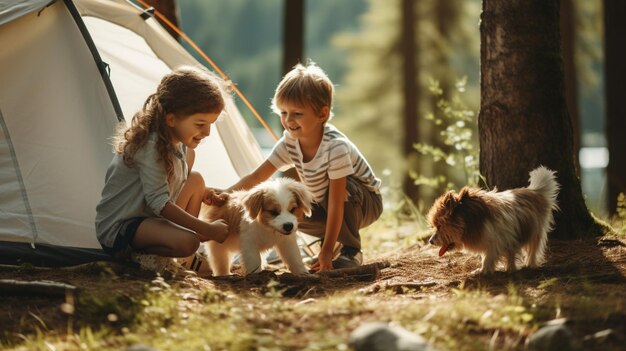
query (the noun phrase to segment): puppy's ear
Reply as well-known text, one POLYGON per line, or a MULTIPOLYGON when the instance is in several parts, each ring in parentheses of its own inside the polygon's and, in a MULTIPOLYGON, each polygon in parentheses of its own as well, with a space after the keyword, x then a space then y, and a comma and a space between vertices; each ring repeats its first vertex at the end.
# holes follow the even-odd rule
POLYGON ((242 202, 250 217, 254 219, 258 216, 262 209, 263 199, 265 195, 265 191, 262 189, 254 189, 249 192, 242 198, 242 202))
POLYGON ((429 211, 427 216, 428 220, 433 227, 437 227, 439 223, 446 220, 452 213, 457 202, 455 192, 451 190, 437 198, 429 211))
POLYGON ((304 213, 307 217, 311 215, 313 198, 312 194, 305 185, 299 182, 289 182, 287 185, 288 189, 294 194, 298 207, 302 208, 304 213))
POLYGON ((460 191, 457 198, 459 203, 466 199, 470 198, 471 193, 471 189, 469 187, 465 186, 460 191))
POLYGON ((449 212, 451 214, 460 202, 461 200, 461 194, 465 188, 463 188, 459 194, 456 193, 452 190, 448 191, 444 196, 444 202, 443 200, 444 205, 449 212))

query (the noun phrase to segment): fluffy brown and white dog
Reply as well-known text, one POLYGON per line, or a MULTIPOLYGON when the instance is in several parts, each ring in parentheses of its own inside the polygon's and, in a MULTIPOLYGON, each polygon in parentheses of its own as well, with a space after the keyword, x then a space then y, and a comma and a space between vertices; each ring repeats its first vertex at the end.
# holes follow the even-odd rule
POLYGON ((428 219, 435 232, 429 240, 430 245, 440 246, 439 256, 443 256, 450 249, 464 249, 482 254, 482 266, 479 270, 480 273, 493 273, 499 261, 505 264, 507 272, 517 270, 516 261, 525 255, 524 266, 538 267, 544 262, 547 242, 547 234, 554 225, 553 210, 558 210, 556 199, 560 187, 555 178, 555 172, 541 166, 530 172, 529 186, 500 192, 466 187, 462 188, 458 194, 453 191, 448 192, 436 200, 429 212, 428 219))
POLYGON ((214 241, 208 241, 207 246, 209 253, 209 262, 214 276, 221 276, 230 274, 232 259, 236 252, 241 252, 241 258, 246 275, 263 270, 264 260, 262 256, 268 249, 275 248, 277 252, 290 271, 295 274, 306 274, 307 270, 304 265, 297 242, 296 232, 299 220, 305 215, 311 215, 312 194, 303 184, 287 178, 280 178, 264 182, 247 191, 236 191, 228 195, 228 200, 221 206, 208 206, 203 204, 200 214, 201 219, 209 221, 224 219, 229 226, 229 234, 226 240, 221 244, 214 241))

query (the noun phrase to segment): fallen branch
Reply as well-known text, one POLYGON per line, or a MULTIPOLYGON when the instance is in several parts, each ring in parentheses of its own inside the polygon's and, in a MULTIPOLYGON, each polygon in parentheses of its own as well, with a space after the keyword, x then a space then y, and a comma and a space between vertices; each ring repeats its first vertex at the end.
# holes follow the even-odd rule
POLYGON ((0 293, 7 295, 21 295, 25 294, 30 295, 39 295, 59 297, 66 297, 68 293, 72 294, 76 291, 76 287, 68 284, 51 281, 21 281, 9 279, 0 280, 0 293))
POLYGON ((246 279, 244 278, 246 277, 239 275, 227 275, 225 276, 208 276, 204 279, 212 280, 213 281, 234 282, 240 282, 246 279))
POLYGON ((322 277, 320 275, 314 274, 298 275, 290 273, 284 273, 278 276, 279 282, 285 284, 310 283, 318 283, 322 281, 322 277))
POLYGON ((619 246, 626 247, 626 243, 619 239, 618 239, 603 238, 599 240, 597 244, 598 246, 611 247, 619 246))
POLYGON ((380 276, 380 270, 390 266, 389 262, 383 261, 385 262, 379 262, 363 265, 358 267, 350 268, 338 269, 307 275, 297 275, 289 273, 285 273, 278 276, 279 282, 289 284, 298 283, 318 283, 330 279, 339 279, 344 278, 362 281, 369 281, 378 279, 380 276))
POLYGON ((431 287, 437 285, 437 283, 433 281, 429 281, 425 282, 415 282, 393 283, 387 283, 384 288, 393 289, 402 289, 404 288, 409 289, 413 289, 418 290, 425 287, 431 287))
POLYGON ((351 276, 368 275, 374 275, 378 277, 381 269, 389 267, 390 263, 386 261, 381 262, 377 262, 356 267, 352 268, 337 269, 329 271, 322 272, 317 274, 322 276, 331 278, 351 276))
POLYGON ((618 283, 626 281, 626 278, 623 277, 620 272, 616 271, 616 272, 607 273, 589 274, 584 274, 576 276, 565 276, 560 279, 572 281, 583 280, 587 280, 591 282, 598 283, 618 283))

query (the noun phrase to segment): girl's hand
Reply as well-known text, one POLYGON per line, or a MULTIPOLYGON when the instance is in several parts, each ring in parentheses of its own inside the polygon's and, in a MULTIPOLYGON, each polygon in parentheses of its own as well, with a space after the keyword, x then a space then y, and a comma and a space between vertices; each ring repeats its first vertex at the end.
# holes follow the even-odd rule
POLYGON ((222 219, 220 219, 210 223, 206 223, 206 229, 204 233, 197 233, 201 237, 199 241, 206 241, 213 240, 219 243, 221 243, 225 241, 229 233, 228 228, 228 224, 222 219))
POLYGON ((228 193, 227 193, 220 189, 207 187, 204 192, 203 201, 206 205, 220 207, 224 205, 228 201, 229 197, 228 193))
POLYGON ((332 262, 333 255, 332 251, 328 253, 327 254, 325 250, 321 250, 317 258, 318 260, 311 266, 311 270, 315 273, 317 273, 325 271, 329 271, 333 269, 332 262))

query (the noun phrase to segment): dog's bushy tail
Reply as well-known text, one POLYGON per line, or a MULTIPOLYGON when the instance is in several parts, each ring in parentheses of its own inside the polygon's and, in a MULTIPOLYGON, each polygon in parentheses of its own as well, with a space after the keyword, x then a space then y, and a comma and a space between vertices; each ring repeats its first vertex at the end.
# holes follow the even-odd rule
POLYGON ((556 179, 555 172, 543 166, 540 166, 530 172, 529 184, 528 189, 536 191, 544 197, 548 205, 547 211, 544 218, 536 218, 542 223, 539 223, 539 232, 530 239, 527 265, 534 267, 541 265, 544 262, 547 243, 547 233, 553 229, 554 223, 553 211, 558 210, 557 197, 560 187, 556 179))
POLYGON ((528 189, 537 191, 545 196, 545 197, 552 206, 551 206, 553 210, 557 210, 558 208, 556 200, 560 187, 559 183, 556 180, 555 171, 550 170, 543 166, 540 166, 533 170, 529 174, 530 176, 528 189))

